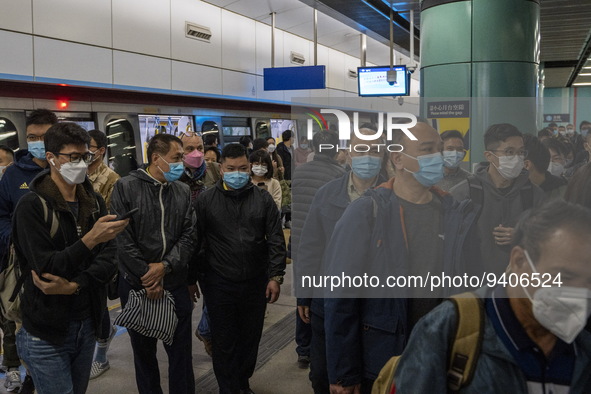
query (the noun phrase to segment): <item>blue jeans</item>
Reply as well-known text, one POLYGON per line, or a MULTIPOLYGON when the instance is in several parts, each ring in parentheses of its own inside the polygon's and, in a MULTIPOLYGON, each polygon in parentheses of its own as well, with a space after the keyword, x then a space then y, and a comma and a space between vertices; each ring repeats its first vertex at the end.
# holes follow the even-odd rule
POLYGON ((80 394, 85 393, 88 385, 95 343, 95 331, 92 318, 81 321, 71 321, 68 328, 68 332, 64 344, 56 345, 29 334, 23 326, 16 334, 16 342, 19 355, 25 364, 33 379, 37 394, 80 394))

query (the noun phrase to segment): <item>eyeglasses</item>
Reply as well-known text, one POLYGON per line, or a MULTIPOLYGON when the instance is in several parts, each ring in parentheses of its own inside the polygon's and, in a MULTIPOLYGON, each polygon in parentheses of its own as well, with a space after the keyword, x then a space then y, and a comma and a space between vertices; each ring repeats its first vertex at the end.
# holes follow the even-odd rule
POLYGON ((87 152, 83 154, 77 153, 63 153, 51 152, 56 155, 63 156, 68 156, 69 160, 69 162, 76 164, 80 163, 81 160, 88 164, 92 163, 92 162, 94 158, 95 154, 90 152, 87 152))
POLYGON ((501 156, 505 156, 511 158, 515 157, 516 155, 524 158, 527 156, 528 152, 527 150, 523 149, 516 151, 514 149, 508 148, 510 149, 502 150, 490 150, 488 151, 495 152, 501 152, 504 154, 501 156))
POLYGON ((44 136, 28 135, 26 137, 27 142, 31 142, 44 141, 44 136))

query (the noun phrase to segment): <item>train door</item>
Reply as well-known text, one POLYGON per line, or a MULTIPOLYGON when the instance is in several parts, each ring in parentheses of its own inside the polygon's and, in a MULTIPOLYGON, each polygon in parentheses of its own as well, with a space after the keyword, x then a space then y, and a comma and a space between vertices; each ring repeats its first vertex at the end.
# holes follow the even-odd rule
POLYGON ((138 167, 138 162, 137 158, 141 156, 141 147, 138 141, 140 140, 139 129, 139 125, 137 115, 131 114, 123 114, 97 113, 98 129, 104 131, 107 137, 107 165, 121 176, 125 176, 138 167))
POLYGON ((265 140, 271 136, 270 121, 267 117, 267 119, 257 118, 252 118, 252 122, 254 133, 254 138, 256 139, 260 138, 265 140))
POLYGON ((214 138, 209 136, 215 136, 215 140, 217 140, 220 147, 222 143, 220 136, 219 130, 221 123, 221 117, 217 116, 195 116, 195 130, 202 135, 204 140, 204 144, 209 145, 213 144, 214 138))
POLYGON ((59 112, 55 112, 59 122, 72 122, 77 124, 83 128, 87 131, 89 131, 97 128, 95 119, 91 113, 83 112, 59 112))
POLYGON ((9 147, 14 151, 18 151, 20 147, 26 148, 27 145, 26 140, 26 124, 25 113, 22 111, 0 111, 0 145, 5 145, 9 147))
POLYGON ((246 136, 252 136, 252 130, 249 118, 243 117, 222 117, 222 133, 221 135, 222 141, 219 141, 223 144, 234 143, 238 143, 241 137, 246 136))

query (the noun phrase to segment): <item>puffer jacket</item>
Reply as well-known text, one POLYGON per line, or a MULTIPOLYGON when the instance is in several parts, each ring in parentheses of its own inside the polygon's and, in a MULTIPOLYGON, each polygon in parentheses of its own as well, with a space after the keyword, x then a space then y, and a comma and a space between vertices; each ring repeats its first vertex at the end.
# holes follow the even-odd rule
POLYGON ((74 296, 88 301, 92 319, 98 331, 106 305, 106 285, 116 272, 116 243, 112 241, 100 244, 90 251, 80 239, 91 230, 98 218, 107 214, 106 208, 101 196, 95 193, 88 179, 82 184, 77 186, 76 194, 79 204, 79 213, 77 221, 69 207, 50 176, 49 170, 45 170, 31 182, 30 188, 33 192, 22 197, 14 212, 13 227, 13 240, 21 269, 27 277, 24 284, 24 291, 21 297, 21 307, 23 326, 32 335, 59 345, 66 339, 74 296), (38 274, 50 273, 78 283, 81 289, 79 295, 45 295, 34 284, 30 272, 34 268, 38 274), (45 221, 43 207, 38 194, 46 200, 49 211, 55 212, 59 222, 58 230, 53 239, 50 235, 52 217, 45 221), (79 225, 81 232, 77 234, 79 225))
MULTIPOLYGON (((401 358, 395 374, 396 393, 403 394, 425 393, 434 394, 447 394, 447 371, 449 360, 449 352, 455 333, 457 322, 457 313, 454 305, 446 300, 418 323, 401 358)), ((527 394, 528 390, 525 376, 497 334, 489 318, 485 312, 484 334, 480 352, 473 377, 470 384, 460 390, 458 394, 480 394, 484 393, 499 394, 527 394)), ((577 354, 569 394, 591 394, 591 333, 584 331, 575 339, 577 354)))
POLYGON ((317 191, 323 186, 331 181, 344 175, 346 171, 333 159, 325 155, 316 154, 313 161, 298 166, 293 174, 291 187, 292 195, 292 215, 291 238, 291 257, 294 262, 297 262, 297 253, 299 246, 301 234, 312 202, 317 191))
POLYGON ((111 209, 114 214, 123 214, 137 207, 139 211, 131 217, 130 223, 117 239, 118 243, 119 267, 122 276, 134 288, 141 289, 141 278, 148 270, 148 263, 168 262, 173 270, 164 276, 164 289, 172 289, 187 284, 188 268, 194 249, 193 229, 195 218, 191 204, 189 187, 184 183, 177 181, 163 184, 151 176, 143 168, 134 171, 116 183, 111 200, 111 209))
POLYGON ((285 274, 285 242, 280 220, 280 214, 274 201, 270 194, 248 182, 243 188, 235 190, 226 190, 222 180, 213 187, 200 194, 196 202, 198 244, 204 248, 206 258, 200 263, 200 272, 211 270, 227 280, 238 282, 255 278, 266 274, 271 277, 285 274))

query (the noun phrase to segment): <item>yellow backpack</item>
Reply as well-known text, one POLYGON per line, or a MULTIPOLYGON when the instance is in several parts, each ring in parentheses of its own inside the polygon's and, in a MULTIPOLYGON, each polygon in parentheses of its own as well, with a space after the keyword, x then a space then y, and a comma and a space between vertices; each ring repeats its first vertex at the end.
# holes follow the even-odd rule
MULTIPOLYGON (((482 300, 474 293, 468 292, 450 297, 456 308, 458 319, 455 337, 449 359, 447 378, 449 392, 456 392, 470 383, 473 376, 480 351, 484 332, 484 309, 482 300)), ((394 378, 401 356, 394 356, 383 367, 373 385, 371 394, 396 394, 396 389, 394 378)))

